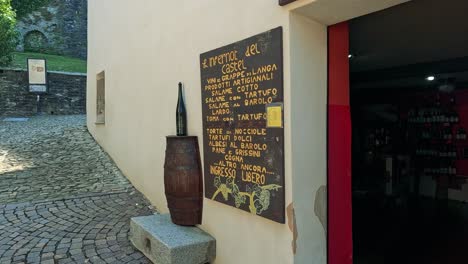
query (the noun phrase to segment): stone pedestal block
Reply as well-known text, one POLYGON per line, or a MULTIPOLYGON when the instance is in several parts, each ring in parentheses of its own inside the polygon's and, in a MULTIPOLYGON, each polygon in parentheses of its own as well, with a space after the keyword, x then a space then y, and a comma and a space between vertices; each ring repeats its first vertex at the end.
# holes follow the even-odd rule
POLYGON ((156 215, 137 217, 131 218, 130 229, 130 239, 134 246, 148 257, 154 264, 201 264, 210 263, 214 260, 216 253, 216 242, 214 238, 202 230, 196 227, 188 227, 175 225, 171 221, 168 213, 163 215, 156 215))

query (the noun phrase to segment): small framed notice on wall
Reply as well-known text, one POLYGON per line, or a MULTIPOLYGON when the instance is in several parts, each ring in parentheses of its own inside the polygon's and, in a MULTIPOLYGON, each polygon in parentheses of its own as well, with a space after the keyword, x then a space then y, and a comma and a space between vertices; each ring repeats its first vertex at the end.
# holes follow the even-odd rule
POLYGON ((44 59, 27 59, 29 87, 29 92, 34 93, 46 93, 48 89, 47 84, 47 73, 46 60, 44 59))

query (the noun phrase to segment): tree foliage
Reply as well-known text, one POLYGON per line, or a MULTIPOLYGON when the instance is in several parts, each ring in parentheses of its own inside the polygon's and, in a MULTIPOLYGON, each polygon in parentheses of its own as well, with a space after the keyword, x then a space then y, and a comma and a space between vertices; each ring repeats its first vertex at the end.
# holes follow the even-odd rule
POLYGON ((12 53, 15 49, 17 42, 17 33, 15 29, 16 21, 16 17, 15 13, 12 8, 10 0, 0 0, 0 66, 4 66, 9 64, 12 60, 12 53))
POLYGON ((11 4, 16 13, 18 18, 20 18, 30 13, 47 4, 50 0, 11 0, 11 4))

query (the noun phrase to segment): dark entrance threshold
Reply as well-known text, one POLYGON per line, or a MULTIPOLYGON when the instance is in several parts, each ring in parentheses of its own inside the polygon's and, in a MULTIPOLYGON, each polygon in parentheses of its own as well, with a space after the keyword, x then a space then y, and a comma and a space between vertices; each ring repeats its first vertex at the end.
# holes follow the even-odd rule
POLYGON ((354 260, 355 264, 417 263, 432 264, 468 263, 468 204, 454 201, 436 201, 430 198, 410 198, 406 200, 395 200, 387 197, 370 194, 362 194, 353 196, 353 220, 354 226, 353 239, 355 247, 354 260))

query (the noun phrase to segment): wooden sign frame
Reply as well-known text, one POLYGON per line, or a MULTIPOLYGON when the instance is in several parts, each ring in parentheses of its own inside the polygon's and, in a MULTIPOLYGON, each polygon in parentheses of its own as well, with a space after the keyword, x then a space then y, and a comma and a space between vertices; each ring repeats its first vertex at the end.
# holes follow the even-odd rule
POLYGON ((285 223, 284 141, 283 110, 284 91, 283 68, 283 40, 282 27, 274 29, 200 55, 201 81, 203 121, 204 169, 205 197, 280 223, 285 223), (268 107, 271 107, 271 119, 267 120, 268 107), (267 126, 267 121, 271 121, 271 126, 267 126))
POLYGON ((28 81, 29 85, 28 86, 28 91, 32 93, 39 94, 43 94, 48 92, 48 84, 47 67, 47 63, 46 59, 28 58, 26 64, 27 62, 28 81))

